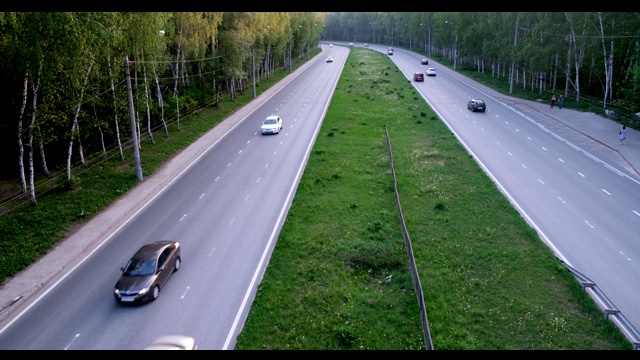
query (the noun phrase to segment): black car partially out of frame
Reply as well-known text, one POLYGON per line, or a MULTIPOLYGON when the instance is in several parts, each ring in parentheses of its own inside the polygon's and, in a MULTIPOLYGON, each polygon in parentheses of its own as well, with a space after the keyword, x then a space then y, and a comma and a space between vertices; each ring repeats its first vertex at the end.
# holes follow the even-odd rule
POLYGON ((121 268, 122 274, 115 286, 114 295, 115 299, 118 303, 125 304, 139 303, 156 300, 161 289, 173 273, 179 270, 181 263, 181 251, 180 244, 175 241, 157 241, 153 243, 144 245, 130 258, 125 267, 121 268))

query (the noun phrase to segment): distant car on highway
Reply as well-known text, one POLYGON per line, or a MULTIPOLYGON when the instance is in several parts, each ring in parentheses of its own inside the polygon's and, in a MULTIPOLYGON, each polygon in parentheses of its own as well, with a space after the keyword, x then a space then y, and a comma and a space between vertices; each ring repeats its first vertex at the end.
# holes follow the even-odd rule
POLYGON ((165 285, 171 274, 179 270, 181 265, 181 251, 180 244, 175 241, 157 241, 153 243, 144 245, 134 254, 122 269, 122 274, 115 286, 114 295, 116 301, 121 304, 130 303, 139 303, 156 300, 162 287, 165 285))
POLYGON ((368 43, 364 43, 363 47, 364 45, 364 47, 368 47, 368 43))
POLYGON ((279 133, 283 127, 282 120, 279 116, 275 115, 271 116, 268 116, 263 122, 261 128, 261 133, 264 134, 279 134, 279 133))
POLYGON ((426 69, 426 75, 429 76, 436 76, 436 72, 435 68, 430 67, 426 69))
POLYGON ((329 63, 333 62, 333 61, 332 57, 327 57, 326 62, 329 63))
POLYGON ((413 80, 416 81, 424 81, 424 73, 420 72, 415 72, 413 76, 413 80))
POLYGON ((467 108, 473 112, 478 111, 485 112, 486 110, 486 103, 481 99, 472 99, 468 101, 467 108))
POLYGON ((391 56, 392 54, 393 56, 394 52, 392 49, 389 49, 387 53, 387 54, 391 56))
POLYGON ((428 65, 428 63, 429 63, 427 58, 422 58, 421 60, 421 64, 424 65, 428 65))
POLYGON ((332 48, 333 46, 333 44, 329 44, 329 47, 332 48))

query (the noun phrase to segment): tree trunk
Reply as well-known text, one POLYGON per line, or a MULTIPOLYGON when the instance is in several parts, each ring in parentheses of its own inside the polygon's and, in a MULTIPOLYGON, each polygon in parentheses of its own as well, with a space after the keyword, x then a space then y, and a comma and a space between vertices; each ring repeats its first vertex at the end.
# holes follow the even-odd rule
POLYGON ((76 110, 76 114, 75 114, 71 130, 71 138, 69 144, 67 158, 67 181, 71 181, 71 162, 73 143, 74 135, 78 130, 79 126, 78 125, 78 119, 80 110, 82 103, 84 91, 92 68, 92 63, 88 68, 85 76, 83 85, 81 89, 80 96, 76 110))
POLYGON ((152 144, 155 144, 152 131, 151 128, 151 117, 150 112, 149 97, 149 93, 147 77, 146 72, 146 67, 143 63, 144 89, 145 87, 145 99, 147 114, 147 123, 148 133, 151 140, 152 144))
POLYGON ((181 75, 183 83, 183 84, 185 87, 189 87, 190 86, 188 74, 186 68, 187 70, 186 62, 185 53, 183 50, 181 53, 182 64, 181 71, 181 75))
POLYGON ((24 77, 23 86, 23 99, 21 108, 19 113, 17 135, 18 139, 19 155, 18 161, 21 184, 22 195, 27 193, 26 179, 25 176, 23 159, 24 155, 24 147, 22 141, 22 121, 24 114, 27 102, 28 86, 28 72, 26 72, 24 77))
POLYGON ((38 136, 39 140, 38 142, 39 146, 39 150, 42 163, 42 169, 45 175, 49 177, 51 176, 51 174, 49 170, 48 170, 45 153, 44 149, 44 145, 40 133, 38 136))
POLYGON ((112 70, 111 66, 110 55, 107 59, 108 65, 109 73, 113 98, 113 111, 114 117, 115 131, 119 153, 121 160, 125 159, 122 145, 120 137, 118 119, 117 110, 118 112, 117 105, 117 99, 115 91, 115 87, 114 83, 112 70))
MULTIPOLYGON (((611 95, 611 90, 613 58, 614 41, 611 38, 610 47, 610 52, 608 56, 605 41, 605 35, 602 16, 602 13, 598 13, 600 26, 600 31, 601 39, 603 50, 603 55, 605 70, 605 85, 603 103, 603 108, 606 108, 608 101, 611 95)), ((612 19, 612 29, 614 22, 612 19)))
POLYGON ((159 105, 161 113, 161 120, 165 131, 165 135, 168 136, 168 130, 164 117, 164 112, 163 99, 158 77, 156 72, 155 65, 153 65, 154 76, 156 84, 156 88, 158 100, 159 105))
POLYGON ((78 143, 78 147, 80 159, 81 164, 83 164, 84 165, 86 163, 84 158, 83 151, 83 146, 82 148, 80 133, 79 124, 77 125, 78 143))
MULTIPOLYGON (((516 72, 517 71, 515 62, 516 60, 517 59, 513 58, 511 60, 510 74, 509 89, 509 93, 512 94, 513 92, 514 82, 514 78, 513 78, 516 72)), ((519 17, 520 16, 516 15, 515 28, 514 42, 513 44, 514 54, 517 50, 518 31, 519 21, 519 17)), ((455 69, 455 62, 454 64, 454 71, 455 69)), ((457 42, 456 45, 457 47, 457 42)))
POLYGON ((29 192, 32 205, 37 205, 37 202, 35 194, 35 176, 33 164, 33 136, 35 125, 36 114, 37 106, 37 96, 39 88, 42 69, 44 61, 43 57, 41 57, 40 62, 37 78, 35 86, 32 85, 33 100, 32 101, 32 113, 31 122, 29 126, 29 166, 30 188, 29 192))
MULTIPOLYGON (((102 129, 100 125, 98 127, 99 134, 100 132, 100 136, 102 151, 104 153, 106 153, 106 149, 104 139, 104 134, 102 129)), ((95 106, 93 107, 94 111, 94 116, 96 119, 97 120, 98 118, 97 111, 95 107, 95 106)))

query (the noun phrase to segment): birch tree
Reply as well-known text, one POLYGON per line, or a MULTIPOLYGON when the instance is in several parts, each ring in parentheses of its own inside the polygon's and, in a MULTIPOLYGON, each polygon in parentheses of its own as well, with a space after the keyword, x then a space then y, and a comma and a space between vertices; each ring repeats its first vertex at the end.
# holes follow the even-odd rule
MULTIPOLYGON (((607 108, 607 102, 612 95, 612 82, 613 68, 614 40, 611 36, 608 42, 606 41, 605 30, 605 21, 610 24, 610 28, 612 32, 615 27, 615 18, 605 19, 603 13, 598 12, 599 28, 599 33, 602 44, 603 55, 605 74, 603 104, 603 108, 607 108)), ((608 26, 607 30, 609 30, 608 26)))

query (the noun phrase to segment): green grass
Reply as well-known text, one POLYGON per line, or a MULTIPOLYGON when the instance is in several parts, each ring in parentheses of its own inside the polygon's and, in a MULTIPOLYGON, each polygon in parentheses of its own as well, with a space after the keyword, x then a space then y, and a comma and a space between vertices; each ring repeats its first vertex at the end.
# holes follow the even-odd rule
POLYGON ((364 49, 352 48, 282 231, 242 332, 237 339, 236 349, 425 349, 418 303, 414 292, 397 211, 385 136, 385 127, 389 132, 403 212, 410 236, 424 295, 434 349, 631 349, 630 345, 613 324, 604 320, 604 316, 569 273, 463 148, 408 81, 384 54, 364 49))
MULTIPOLYGON (((353 47, 347 62, 248 318, 235 349, 425 349, 423 331, 399 221, 384 129, 389 131, 402 207, 414 250, 435 349, 631 349, 631 345, 597 307, 488 178, 385 54, 353 47)), ((94 159, 74 172, 74 189, 65 191, 61 186, 38 197, 38 206, 21 209, 0 217, 0 281, 28 266, 68 234, 137 184, 132 159, 123 163, 115 156, 107 159, 94 159)), ((182 120, 178 131, 173 124, 168 138, 156 133, 156 145, 145 141, 141 155, 143 174, 147 178, 165 162, 252 98, 251 90, 231 101, 226 99, 219 109, 205 110, 182 120)), ((259 94, 289 72, 280 72, 268 82, 264 80, 258 88, 259 94)))

